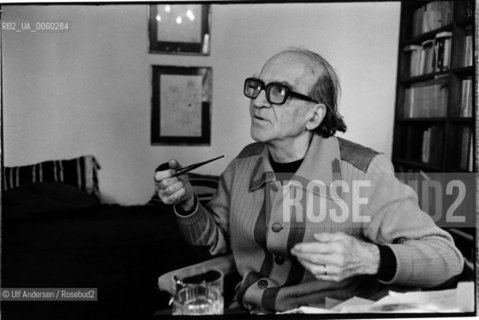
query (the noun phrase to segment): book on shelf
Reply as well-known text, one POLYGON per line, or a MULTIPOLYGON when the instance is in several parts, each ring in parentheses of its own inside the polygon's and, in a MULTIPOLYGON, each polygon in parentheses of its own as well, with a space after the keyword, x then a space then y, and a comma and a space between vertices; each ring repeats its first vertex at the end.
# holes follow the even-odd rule
POLYGON ((434 71, 437 72, 445 71, 449 69, 450 64, 451 48, 451 44, 452 32, 440 32, 435 36, 434 47, 434 71))
POLYGON ((468 30, 466 35, 464 39, 464 66, 472 66, 473 64, 473 44, 472 31, 468 30))
POLYGON ((414 87, 410 87, 405 89, 404 98, 404 111, 403 118, 413 118, 414 112, 414 101, 415 97, 414 96, 415 92, 415 88, 414 87))
POLYGON ((423 131, 422 139, 421 154, 421 162, 429 164, 437 164, 441 162, 442 152, 442 143, 441 145, 442 137, 442 129, 438 125, 434 125, 423 131))
POLYGON ((405 89, 404 98, 404 118, 419 118, 442 117, 446 116, 447 109, 448 87, 444 81, 433 80, 420 83, 413 84, 408 88, 405 89))
POLYGON ((409 62, 409 76, 412 77, 421 75, 420 60, 420 58, 422 54, 422 46, 418 45, 408 45, 403 48, 403 51, 407 54, 407 58, 409 62))
POLYGON ((473 172, 474 170, 474 151, 473 140, 472 135, 469 140, 470 140, 469 146, 469 150, 468 169, 469 172, 473 172))
POLYGON ((425 7, 423 6, 413 11, 413 36, 417 36, 423 33, 423 23, 425 7))
POLYGON ((431 127, 423 132, 422 143, 422 150, 421 161, 425 163, 429 163, 430 154, 431 134, 431 127))
POLYGON ((474 1, 472 0, 468 0, 465 2, 466 10, 466 18, 472 17, 474 14, 474 1))
POLYGON ((466 128, 462 128, 461 141, 460 153, 460 157, 459 168, 462 170, 466 170, 473 171, 471 170, 470 170, 472 165, 473 165, 472 156, 472 140, 471 129, 468 127, 464 127, 466 128))
POLYGON ((447 25, 452 22, 452 1, 433 1, 429 3, 420 7, 413 12, 413 29, 412 27, 413 36, 417 36, 437 29, 447 25))
POLYGON ((463 80, 462 81, 461 98, 461 102, 460 117, 472 117, 473 105, 473 99, 472 95, 473 91, 473 83, 472 78, 467 78, 463 80))
POLYGON ((422 43, 422 45, 423 49, 422 49, 420 57, 420 66, 421 74, 428 74, 433 72, 434 70, 434 40, 427 40, 422 43))
POLYGON ((448 70, 450 66, 451 52, 451 42, 452 32, 441 32, 436 35, 434 39, 426 40, 420 45, 408 45, 403 48, 403 52, 406 54, 406 58, 409 62, 409 76, 413 77, 434 72, 439 72, 448 70))

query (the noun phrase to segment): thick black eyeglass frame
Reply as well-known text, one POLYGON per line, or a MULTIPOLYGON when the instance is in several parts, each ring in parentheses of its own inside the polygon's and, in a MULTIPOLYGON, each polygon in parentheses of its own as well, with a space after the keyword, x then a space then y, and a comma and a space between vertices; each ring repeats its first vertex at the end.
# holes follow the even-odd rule
POLYGON ((271 104, 280 105, 284 104, 288 99, 289 97, 293 97, 310 102, 319 103, 319 101, 307 96, 292 90, 289 87, 282 83, 276 82, 272 82, 267 85, 261 80, 256 78, 246 78, 244 85, 244 92, 245 96, 251 99, 255 99, 261 92, 261 91, 265 89, 267 101, 271 104), (285 89, 285 94, 284 99, 281 103, 272 102, 270 99, 270 92, 273 86, 279 86, 285 89), (250 81, 254 81, 260 84, 261 87, 256 96, 247 95, 247 86, 250 81))

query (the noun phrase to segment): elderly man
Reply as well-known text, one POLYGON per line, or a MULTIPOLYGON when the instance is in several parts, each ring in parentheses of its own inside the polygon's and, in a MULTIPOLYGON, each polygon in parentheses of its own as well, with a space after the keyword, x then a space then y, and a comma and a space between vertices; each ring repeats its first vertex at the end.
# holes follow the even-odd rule
POLYGON ((429 216, 418 208, 416 193, 396 179, 390 162, 383 154, 334 136, 336 131, 346 131, 346 126, 337 112, 339 83, 333 68, 318 54, 302 49, 290 49, 277 54, 268 60, 258 76, 246 79, 243 93, 250 99, 251 135, 257 142, 245 147, 227 167, 220 178, 218 190, 211 202, 205 207, 198 202, 186 175, 172 177, 179 164, 174 160, 169 161, 170 169, 156 173, 155 178, 160 184, 159 196, 166 204, 174 204, 178 222, 187 240, 196 245, 208 246, 212 255, 232 251, 242 281, 237 288, 236 296, 238 303, 250 311, 269 312, 286 310, 305 305, 322 306, 326 297, 344 300, 353 296, 369 297, 386 284, 426 287, 438 285, 462 271, 463 261, 449 234, 437 227, 429 216))

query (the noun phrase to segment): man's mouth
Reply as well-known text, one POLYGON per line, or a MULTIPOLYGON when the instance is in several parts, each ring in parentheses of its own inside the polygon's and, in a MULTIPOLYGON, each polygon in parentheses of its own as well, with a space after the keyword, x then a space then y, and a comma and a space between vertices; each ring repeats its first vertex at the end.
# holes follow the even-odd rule
POLYGON ((255 115, 254 117, 255 119, 264 121, 267 120, 259 116, 255 115))

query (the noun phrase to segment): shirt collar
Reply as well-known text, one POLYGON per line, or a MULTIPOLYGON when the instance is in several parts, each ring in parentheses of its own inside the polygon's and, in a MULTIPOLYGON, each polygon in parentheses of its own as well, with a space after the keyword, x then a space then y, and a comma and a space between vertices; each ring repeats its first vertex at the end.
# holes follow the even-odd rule
MULTIPOLYGON (((335 180, 341 177, 339 143, 337 138, 333 136, 328 138, 324 138, 314 133, 309 148, 303 161, 295 175, 310 180, 319 180, 328 186, 335 180)), ((253 191, 261 187, 264 183, 276 179, 269 160, 269 154, 268 150, 265 146, 256 161, 251 178, 249 186, 249 192, 253 191)))

